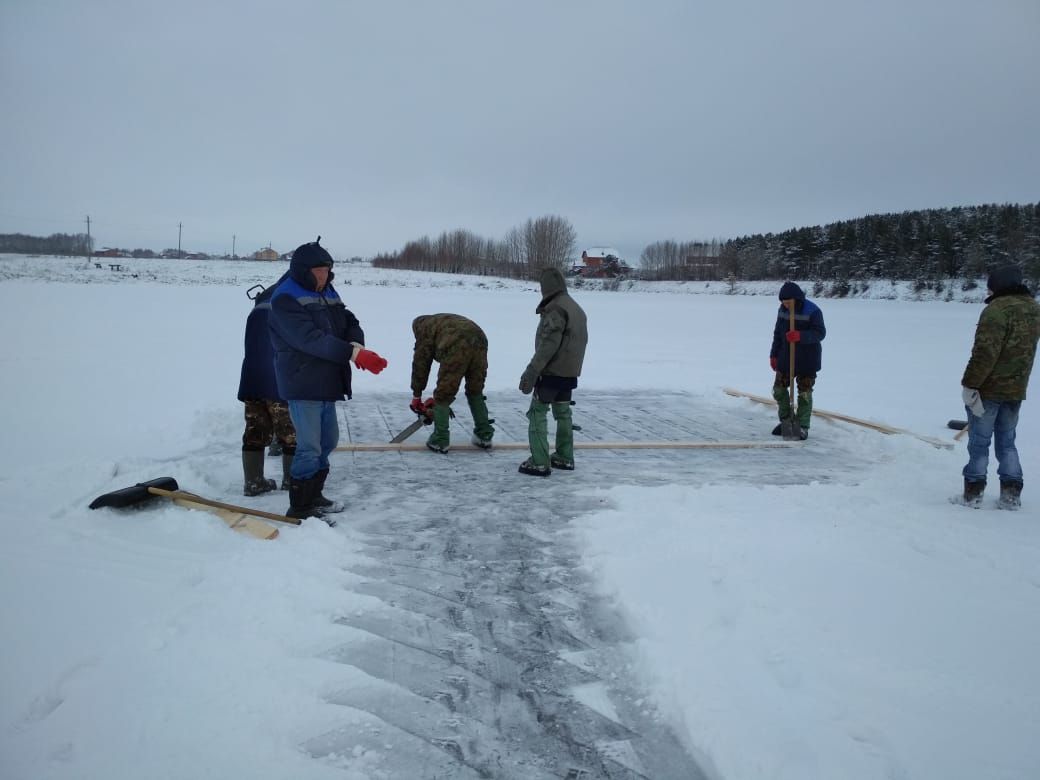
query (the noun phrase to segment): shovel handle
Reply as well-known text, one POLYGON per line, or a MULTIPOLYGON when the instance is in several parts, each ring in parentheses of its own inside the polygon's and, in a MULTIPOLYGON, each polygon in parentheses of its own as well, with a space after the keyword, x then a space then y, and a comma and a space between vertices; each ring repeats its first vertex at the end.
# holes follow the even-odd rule
MULTIPOLYGON (((795 387, 795 369, 796 347, 795 342, 791 341, 789 344, 789 367, 790 383, 789 392, 790 402, 793 407, 795 403, 796 394, 795 387)), ((795 300, 790 298, 787 302, 789 305, 789 332, 796 330, 795 319, 795 300)), ((795 413, 792 407, 792 415, 795 413)))
POLYGON ((205 498, 188 492, 177 490, 173 491, 155 487, 148 487, 147 491, 151 494, 172 499, 180 498, 204 505, 279 522, 295 525, 302 524, 299 519, 267 512, 260 510, 225 503, 205 498))

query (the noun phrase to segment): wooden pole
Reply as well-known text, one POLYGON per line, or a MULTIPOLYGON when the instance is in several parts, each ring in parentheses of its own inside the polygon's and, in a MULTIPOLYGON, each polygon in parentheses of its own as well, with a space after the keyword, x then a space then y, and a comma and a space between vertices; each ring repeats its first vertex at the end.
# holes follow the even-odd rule
MULTIPOLYGON (((802 445, 800 442, 766 441, 757 442, 721 441, 602 441, 598 442, 575 442, 574 449, 608 449, 619 450, 642 449, 746 449, 779 448, 802 445)), ((364 443, 358 442, 338 446, 335 451, 344 452, 373 452, 388 451, 415 452, 427 450, 425 444, 415 443, 364 443)), ((503 450, 527 450, 530 445, 526 442, 495 442, 490 451, 503 450)), ((488 450, 467 444, 451 445, 450 451, 477 452, 488 452, 488 450)))
MULTIPOLYGON (((814 408, 811 415, 825 419, 846 422, 865 427, 887 434, 906 434, 937 447, 948 449, 953 449, 953 444, 947 441, 933 437, 920 435, 908 430, 866 420, 835 412, 814 408)), ((737 397, 742 397, 752 401, 766 405, 776 405, 776 401, 771 398, 744 392, 733 388, 724 387, 723 390, 726 394, 737 397)))

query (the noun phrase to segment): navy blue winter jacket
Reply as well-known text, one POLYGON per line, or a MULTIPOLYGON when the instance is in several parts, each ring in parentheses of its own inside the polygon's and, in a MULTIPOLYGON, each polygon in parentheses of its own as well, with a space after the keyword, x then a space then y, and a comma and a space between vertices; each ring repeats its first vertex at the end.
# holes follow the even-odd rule
POLYGON ((279 280, 259 294, 254 300, 254 306, 247 318, 244 342, 244 358, 242 364, 238 397, 239 401, 254 400, 283 400, 278 392, 274 367, 274 353, 269 328, 270 300, 277 286, 289 276, 287 272, 279 280))
MULTIPOLYGON (((800 287, 792 282, 787 282, 781 287, 780 300, 795 298, 795 328, 801 332, 801 339, 795 346, 795 376, 816 375, 821 370, 822 354, 821 343, 827 333, 822 312, 816 304, 806 298, 800 287)), ((790 375, 789 366, 789 355, 790 349, 785 335, 789 329, 789 310, 781 304, 779 309, 769 357, 777 359, 777 371, 790 375)))
POLYGON ((355 315, 346 308, 332 285, 333 274, 330 269, 328 281, 323 292, 317 292, 310 264, 296 259, 294 255, 287 278, 277 286, 271 298, 270 331, 275 353, 275 372, 280 397, 289 400, 336 401, 351 397, 351 374, 350 361, 353 351, 352 342, 364 345, 364 334, 355 315))

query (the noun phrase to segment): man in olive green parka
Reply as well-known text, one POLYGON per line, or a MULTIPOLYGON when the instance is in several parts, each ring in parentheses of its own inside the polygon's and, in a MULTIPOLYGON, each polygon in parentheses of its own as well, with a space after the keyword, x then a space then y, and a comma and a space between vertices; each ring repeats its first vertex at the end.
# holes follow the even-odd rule
POLYGON ((519 466, 520 473, 536 476, 549 476, 552 468, 574 470, 573 433, 570 405, 573 390, 581 373, 588 338, 586 312, 569 296, 563 275, 558 269, 550 267, 543 270, 540 276, 542 299, 535 312, 540 316, 535 338, 535 351, 520 380, 519 389, 524 394, 534 393, 528 412, 531 456, 519 466), (547 433, 547 414, 550 409, 556 422, 556 450, 550 454, 547 433))

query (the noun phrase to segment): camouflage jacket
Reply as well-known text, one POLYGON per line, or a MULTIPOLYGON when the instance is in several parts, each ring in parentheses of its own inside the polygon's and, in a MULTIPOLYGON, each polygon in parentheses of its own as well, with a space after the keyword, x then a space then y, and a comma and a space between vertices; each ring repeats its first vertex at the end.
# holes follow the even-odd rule
POLYGON ((963 387, 978 389, 984 400, 1007 401, 1024 400, 1040 334, 1040 306, 1024 288, 1016 288, 1008 293, 995 295, 983 311, 978 322, 971 356, 961 381, 963 387))
POLYGON ((457 314, 443 313, 416 317, 412 325, 415 341, 411 378, 412 395, 419 396, 426 387, 433 362, 469 362, 465 359, 475 353, 482 352, 486 354, 488 347, 486 335, 476 322, 457 314))

